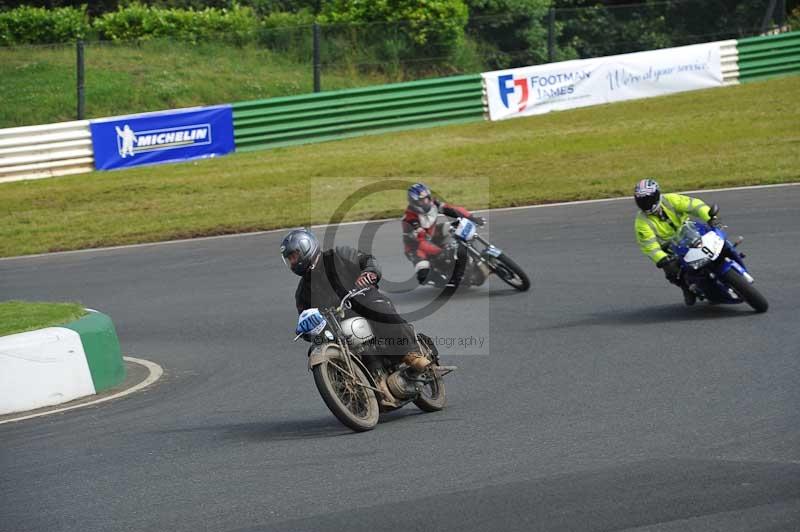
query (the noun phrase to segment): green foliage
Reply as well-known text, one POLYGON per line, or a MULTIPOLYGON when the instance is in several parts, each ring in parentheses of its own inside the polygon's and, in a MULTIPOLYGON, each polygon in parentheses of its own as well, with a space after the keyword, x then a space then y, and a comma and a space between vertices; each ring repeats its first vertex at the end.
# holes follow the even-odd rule
POLYGON ((787 24, 791 30, 800 30, 800 6, 796 7, 790 14, 787 20, 787 24))
POLYGON ((192 43, 220 40, 238 45, 252 42, 255 38, 259 22, 251 8, 234 5, 231 9, 205 8, 201 10, 172 8, 159 8, 143 5, 135 2, 114 12, 109 12, 94 20, 93 25, 101 38, 114 41, 146 40, 167 37, 192 43))
POLYGON ((316 18, 307 8, 296 12, 288 12, 280 11, 271 13, 261 19, 261 26, 258 32, 258 43, 273 51, 284 53, 290 58, 297 61, 307 61, 312 55, 312 33, 311 26, 316 18))
POLYGON ((333 0, 324 4, 319 22, 338 24, 369 23, 390 23, 397 27, 401 35, 408 37, 413 47, 419 50, 424 48, 433 54, 450 53, 463 42, 465 28, 468 18, 468 9, 463 0, 379 0, 375 1, 355 0, 333 0))
POLYGON ((67 42, 86 37, 90 27, 86 11, 86 4, 78 8, 66 7, 51 9, 23 6, 7 11, 0 12, 0 45, 38 44, 67 42))
POLYGON ((574 10, 566 10, 556 15, 560 25, 559 46, 563 54, 585 58, 604 56, 650 49, 670 47, 671 41, 661 3, 654 6, 641 5, 634 8, 616 9, 600 5, 596 5, 574 10))
POLYGON ((547 29, 545 19, 551 0, 467 0, 470 14, 468 29, 469 33, 484 50, 483 54, 491 67, 496 69, 542 63, 547 61, 547 29))
POLYGON ((557 0, 557 12, 558 44, 563 57, 597 57, 660 48, 744 37, 758 34, 770 0, 688 0, 665 2, 656 0, 622 5, 616 5, 595 0, 557 0))

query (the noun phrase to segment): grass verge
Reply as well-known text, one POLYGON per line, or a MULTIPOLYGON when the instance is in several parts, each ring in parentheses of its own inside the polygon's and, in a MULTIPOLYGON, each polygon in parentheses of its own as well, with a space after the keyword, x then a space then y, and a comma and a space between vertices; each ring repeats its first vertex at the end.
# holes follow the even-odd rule
POLYGON ((0 336, 18 333, 68 323, 76 320, 86 314, 86 310, 79 303, 57 303, 31 302, 11 300, 0 302, 0 336))
MULTIPOLYGON (((473 208, 498 207, 629 195, 635 182, 644 176, 655 176, 667 191, 800 181, 800 76, 780 79, 498 122, 443 127, 241 154, 195 162, 3 184, 0 189, 0 256, 7 256, 225 234, 328 222, 328 214, 355 188, 390 179, 426 182, 446 199, 473 208)), ((344 220, 400 215, 406 204, 402 189, 375 194, 353 206, 344 220)))

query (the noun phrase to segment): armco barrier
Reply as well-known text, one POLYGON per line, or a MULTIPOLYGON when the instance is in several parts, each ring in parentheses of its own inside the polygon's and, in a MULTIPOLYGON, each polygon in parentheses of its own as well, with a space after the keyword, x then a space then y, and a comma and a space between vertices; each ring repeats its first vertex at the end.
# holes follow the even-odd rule
POLYGON ((485 113, 480 75, 467 75, 362 88, 316 93, 304 95, 233 103, 234 133, 237 151, 246 151, 344 138, 382 132, 482 120, 485 113))
POLYGON ((0 129, 0 183, 19 180, 43 178, 55 176, 89 172, 93 170, 93 153, 88 121, 77 121, 52 124, 0 129))
POLYGON ((739 80, 743 82, 753 81, 792 74, 800 73, 800 31, 793 32, 776 35, 740 39, 737 43, 739 67, 739 80))
POLYGON ((739 75, 737 40, 727 40, 725 41, 719 41, 720 49, 721 68, 723 76, 723 81, 725 85, 730 85, 738 83, 739 75))

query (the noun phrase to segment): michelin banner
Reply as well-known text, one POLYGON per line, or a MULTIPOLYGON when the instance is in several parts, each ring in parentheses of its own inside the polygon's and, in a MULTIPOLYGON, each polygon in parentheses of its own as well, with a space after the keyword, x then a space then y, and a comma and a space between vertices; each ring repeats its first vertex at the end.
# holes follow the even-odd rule
POLYGON ((104 170, 219 156, 234 151, 232 107, 228 105, 221 105, 106 118, 91 121, 90 126, 96 169, 104 170))
POLYGON ((723 82, 719 42, 583 60, 576 60, 486 73, 482 74, 488 98, 490 119, 495 120, 546 113, 550 111, 561 110, 721 86, 723 82))

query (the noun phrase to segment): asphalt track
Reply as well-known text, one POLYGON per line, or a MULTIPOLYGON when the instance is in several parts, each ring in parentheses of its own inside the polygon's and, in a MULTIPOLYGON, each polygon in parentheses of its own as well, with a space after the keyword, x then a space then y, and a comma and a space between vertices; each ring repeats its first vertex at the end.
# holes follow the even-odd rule
MULTIPOLYGON (((461 368, 448 381, 449 407, 443 412, 423 415, 412 406, 384 417, 374 432, 351 434, 328 413, 306 371, 305 346, 292 344, 294 276, 284 269, 276 249, 282 233, 275 233, 0 261, 0 299, 74 299, 113 316, 125 354, 158 362, 166 372, 154 386, 130 396, 96 406, 0 426, 0 531, 221 531, 302 530, 791 531, 800 530, 800 313, 800 186, 698 194, 719 204, 733 234, 743 234, 750 268, 772 307, 760 316, 741 306, 683 306, 681 297, 637 251, 632 234, 633 203, 616 201, 490 213, 490 237, 531 273, 534 288, 520 295, 497 283, 460 293, 418 326, 453 343, 441 346, 447 361, 461 368), (457 344, 459 338, 475 337, 475 345, 457 344)), ((376 249, 391 282, 408 276, 395 223, 379 228, 376 249)), ((402 310, 421 308, 431 298, 431 289, 394 294, 402 310)), ((365 226, 341 228, 338 241, 354 241, 365 226)))

